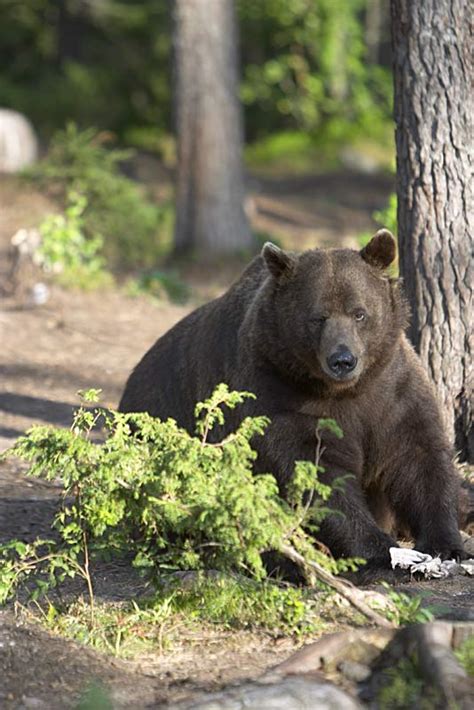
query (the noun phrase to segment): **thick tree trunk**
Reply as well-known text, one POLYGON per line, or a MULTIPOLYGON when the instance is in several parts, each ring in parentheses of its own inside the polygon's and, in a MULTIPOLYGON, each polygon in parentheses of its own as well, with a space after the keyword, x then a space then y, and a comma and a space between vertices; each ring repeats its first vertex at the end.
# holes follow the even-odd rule
POLYGON ((474 459, 474 447, 472 426, 473 404, 473 237, 474 233, 472 180, 473 176, 472 148, 474 115, 472 57, 474 43, 472 21, 472 0, 391 0, 394 67, 400 269, 413 312, 410 336, 436 386, 446 414, 447 426, 463 458, 474 459))
POLYGON ((177 191, 177 213, 175 235, 175 251, 230 252, 251 246, 251 234, 243 207, 244 195, 242 160, 242 113, 238 98, 238 61, 233 0, 175 0, 175 101, 178 150, 177 191))

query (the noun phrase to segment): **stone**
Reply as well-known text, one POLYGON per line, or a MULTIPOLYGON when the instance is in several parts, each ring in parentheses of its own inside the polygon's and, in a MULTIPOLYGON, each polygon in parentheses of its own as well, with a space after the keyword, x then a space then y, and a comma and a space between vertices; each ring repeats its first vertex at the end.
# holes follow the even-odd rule
POLYGON ((178 710, 311 710, 315 708, 319 710, 358 710, 362 707, 356 700, 339 688, 332 684, 315 678, 304 677, 291 677, 277 683, 271 684, 249 683, 206 696, 201 700, 186 701, 169 707, 178 710))
POLYGON ((38 142, 32 125, 24 115, 10 109, 0 108, 0 173, 15 173, 29 166, 35 162, 38 156, 38 142))

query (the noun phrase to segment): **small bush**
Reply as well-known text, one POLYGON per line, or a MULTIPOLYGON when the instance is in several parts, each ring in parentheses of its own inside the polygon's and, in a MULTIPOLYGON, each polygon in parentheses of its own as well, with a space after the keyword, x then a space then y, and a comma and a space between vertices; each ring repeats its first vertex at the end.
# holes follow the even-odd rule
POLYGON ((385 683, 379 693, 377 700, 377 706, 389 710, 403 710, 416 707, 425 710, 435 707, 426 699, 422 700, 424 685, 418 669, 418 664, 413 658, 403 658, 392 668, 387 669, 384 673, 385 683))
MULTIPOLYGON (((401 658, 395 665, 383 671, 384 684, 379 691, 375 707, 385 710, 405 710, 409 708, 416 708, 420 710, 433 710, 444 706, 438 690, 432 686, 426 684, 421 674, 418 656, 415 652, 410 656, 401 658)), ((454 710, 455 705, 448 705, 454 710)))
POLYGON ((457 658, 461 664, 465 669, 469 676, 474 677, 474 636, 470 636, 472 637, 466 639, 455 652, 457 658))
POLYGON ((64 215, 51 215, 45 218, 39 228, 41 243, 36 253, 35 258, 44 269, 55 277, 62 284, 68 286, 77 286, 83 288, 91 288, 109 283, 111 279, 110 275, 105 271, 105 261, 101 254, 103 249, 103 239, 99 234, 89 238, 85 236, 84 212, 87 207, 87 199, 82 195, 72 191, 68 197, 68 202, 64 215))
POLYGON ((130 157, 130 152, 106 148, 107 134, 97 133, 94 129, 79 131, 72 122, 53 136, 47 157, 26 173, 27 177, 53 189, 64 202, 71 189, 84 195, 88 205, 83 215, 85 235, 92 239, 97 233, 104 236, 104 255, 112 268, 143 268, 154 266, 157 260, 163 253, 165 238, 161 231, 166 220, 165 211, 148 200, 138 185, 121 173, 119 167, 120 163, 130 157))
POLYGON ((176 273, 172 271, 164 271, 153 270, 144 273, 128 282, 126 288, 126 293, 130 296, 147 295, 159 300, 166 299, 178 304, 183 304, 189 299, 190 293, 189 289, 176 273))
MULTIPOLYGON (((34 427, 16 443, 9 453, 31 462, 29 475, 62 482, 64 489, 63 503, 53 522, 60 541, 39 540, 28 545, 16 540, 0 547, 0 597, 5 600, 26 577, 35 579, 37 594, 71 576, 80 575, 87 581, 92 602, 93 593, 89 562, 98 555, 115 551, 122 554, 134 549, 133 565, 162 574, 176 569, 193 570, 215 569, 228 573, 238 571, 262 581, 266 575, 261 556, 264 551, 280 549, 281 545, 291 545, 307 559, 316 561, 331 571, 355 568, 352 560, 334 561, 315 548, 307 531, 314 532, 327 511, 325 503, 331 495, 331 487, 318 482, 318 462, 297 462, 287 501, 279 498, 277 482, 271 474, 254 475, 251 467, 257 455, 251 446, 252 439, 263 434, 268 421, 263 417, 245 418, 235 430, 218 443, 209 443, 209 433, 224 423, 224 410, 232 409, 254 395, 229 391, 225 385, 219 385, 209 399, 196 405, 196 436, 191 436, 171 419, 160 421, 144 413, 130 414, 80 407, 76 412, 71 430, 40 426, 34 427), (91 432, 101 418, 103 422, 105 440, 100 444, 91 440, 91 432)), ((329 427, 340 436, 337 426, 330 420, 320 420, 319 427, 329 427)), ((85 393, 89 401, 95 398, 96 390, 85 393)))
POLYGON ((373 215, 374 220, 382 227, 389 229, 393 234, 397 234, 398 229, 397 218, 397 197, 396 193, 392 193, 385 208, 375 211, 373 215))
POLYGON ((386 588, 388 599, 392 602, 393 613, 388 606, 387 618, 397 623, 397 625, 403 625, 432 622, 434 618, 433 607, 423 607, 423 595, 410 595, 393 591, 387 583, 382 584, 386 588))
POLYGON ((290 585, 279 584, 266 580, 259 582, 242 576, 198 574, 194 581, 182 584, 179 579, 166 591, 159 591, 155 599, 146 606, 155 609, 161 608, 164 596, 169 600, 169 605, 175 613, 207 623, 215 624, 227 628, 255 630, 264 627, 268 632, 299 634, 315 632, 323 625, 318 614, 312 591, 306 588, 297 588, 290 585))

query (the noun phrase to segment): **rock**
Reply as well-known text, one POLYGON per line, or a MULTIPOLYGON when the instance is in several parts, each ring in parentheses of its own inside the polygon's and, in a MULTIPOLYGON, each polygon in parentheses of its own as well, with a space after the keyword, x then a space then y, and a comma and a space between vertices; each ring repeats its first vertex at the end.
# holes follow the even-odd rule
POLYGON ((358 710, 362 707, 356 700, 335 685, 313 678, 292 677, 273 684, 250 683, 209 695, 200 701, 195 699, 170 706, 176 710, 306 710, 313 708, 320 710, 358 710))
POLYGON ((371 673, 370 667, 367 665, 353 661, 342 661, 339 665, 338 670, 349 680, 355 683, 359 683, 364 681, 368 679, 371 673))
POLYGON ((467 536, 464 540, 464 549, 467 555, 470 557, 474 558, 474 537, 472 536, 467 536))
POLYGON ((467 621, 463 621, 459 622, 452 623, 453 631, 452 642, 452 647, 455 649, 459 648, 466 640, 474 635, 474 623, 467 621))
POLYGON ((446 707, 454 707, 467 710, 473 707, 471 703, 474 693, 474 682, 468 676, 466 671, 451 651, 452 629, 452 624, 445 624, 446 628, 440 628, 442 622, 437 622, 430 624, 413 627, 418 649, 418 657, 420 669, 428 685, 436 688, 446 707))
POLYGON ((23 695, 21 707, 20 705, 21 710, 26 709, 30 710, 34 708, 46 708, 46 703, 42 699, 35 697, 30 696, 26 697, 23 695))
POLYGON ((322 669, 326 670, 336 668, 343 661, 363 662, 365 664, 370 664, 390 641, 396 633, 396 629, 383 629, 367 629, 356 631, 342 632, 326 635, 316 642, 304 646, 287 659, 272 669, 270 673, 282 676, 312 672, 322 669))
POLYGON ((440 698, 440 707, 455 707, 461 710, 471 710, 474 693, 474 683, 453 654, 451 646, 456 643, 456 636, 466 638, 474 632, 474 625, 433 622, 433 623, 413 625, 400 629, 393 639, 387 646, 373 666, 372 674, 361 693, 361 698, 369 703, 374 701, 388 681, 389 675, 403 658, 417 659, 420 674, 424 682, 424 687, 433 690, 434 696, 440 698))
POLYGON ((38 142, 33 127, 25 116, 15 111, 8 109, 0 109, 0 173, 15 173, 25 168, 34 163, 38 155, 38 142))

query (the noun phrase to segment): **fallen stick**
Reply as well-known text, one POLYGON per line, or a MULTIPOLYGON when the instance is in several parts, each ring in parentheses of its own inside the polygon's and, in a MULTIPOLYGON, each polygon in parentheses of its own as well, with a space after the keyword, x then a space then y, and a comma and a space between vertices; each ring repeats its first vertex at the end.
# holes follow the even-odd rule
POLYGON ((280 549, 281 553, 293 562, 303 569, 307 567, 311 568, 316 578, 331 587, 350 603, 355 608, 366 616, 370 620, 379 626, 390 628, 394 628, 395 624, 391 622, 374 610, 360 598, 363 593, 349 582, 338 579, 333 575, 315 562, 307 560, 291 546, 287 545, 282 545, 280 549))

